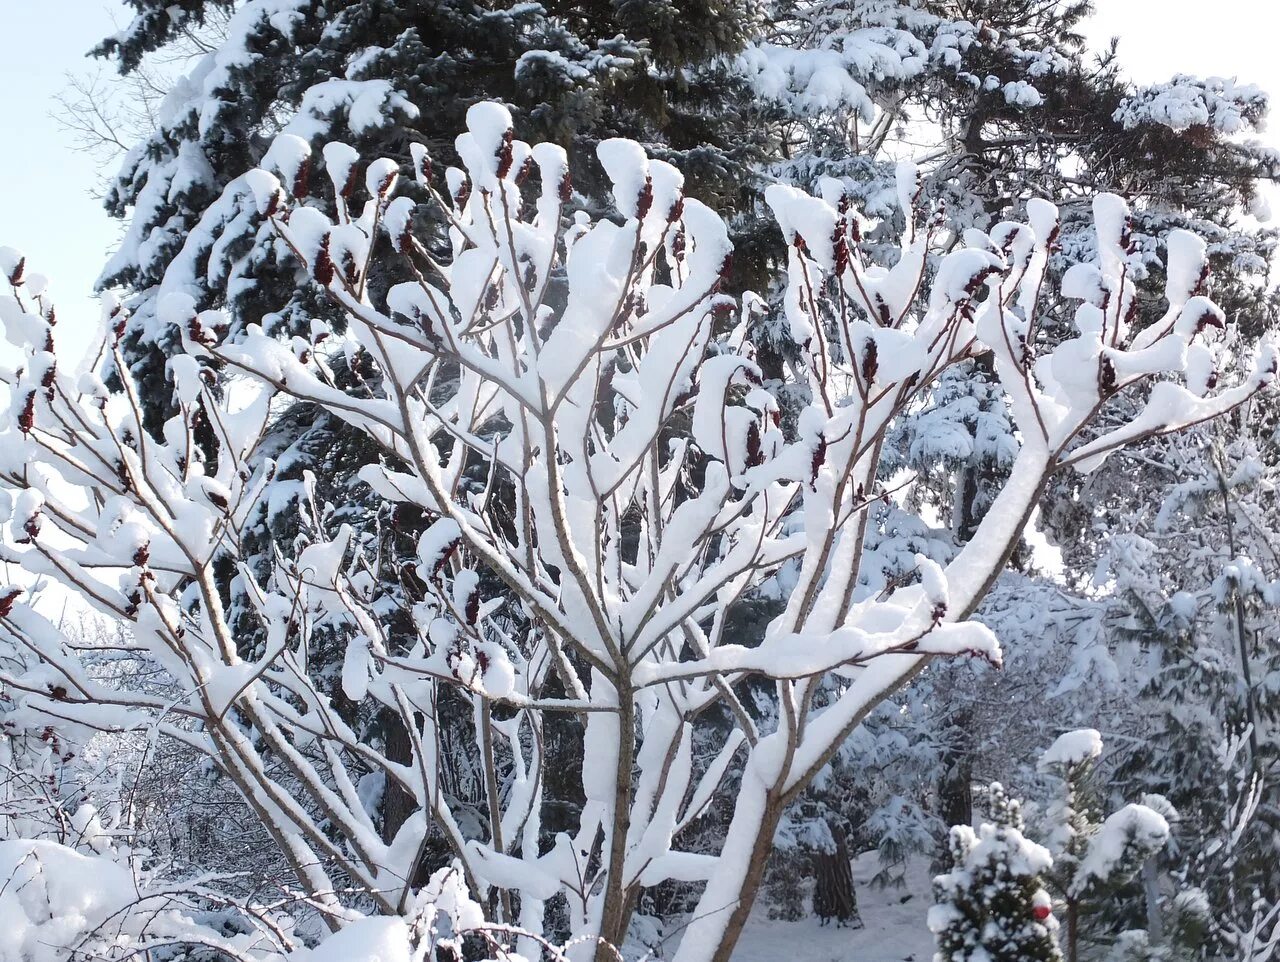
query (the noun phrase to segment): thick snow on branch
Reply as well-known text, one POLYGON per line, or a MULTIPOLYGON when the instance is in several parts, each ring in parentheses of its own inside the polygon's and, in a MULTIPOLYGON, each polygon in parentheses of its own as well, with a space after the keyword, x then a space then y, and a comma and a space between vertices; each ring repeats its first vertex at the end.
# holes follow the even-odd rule
POLYGON ((1141 88, 1122 102, 1113 118, 1129 130, 1145 124, 1157 124, 1179 132, 1194 127, 1206 127, 1223 134, 1238 134, 1257 127, 1266 114, 1269 98, 1259 87, 1249 84, 1240 84, 1232 79, 1213 77, 1203 79, 1185 75, 1177 75, 1170 81, 1141 88))
POLYGON ((878 113, 892 106, 905 82, 932 73, 978 91, 997 91, 1007 105, 1018 108, 1037 108, 1044 100, 1038 84, 1051 83, 1053 75, 1065 69, 1067 58, 1029 30, 1022 35, 999 35, 990 24, 946 16, 923 4, 857 0, 838 0, 834 3, 800 2, 789 9, 787 18, 775 23, 776 40, 750 43, 738 59, 737 68, 761 98, 787 105, 797 115, 850 112, 868 124, 876 120, 878 113), (1002 81, 990 72, 998 62, 1001 74, 1018 78, 1002 81))

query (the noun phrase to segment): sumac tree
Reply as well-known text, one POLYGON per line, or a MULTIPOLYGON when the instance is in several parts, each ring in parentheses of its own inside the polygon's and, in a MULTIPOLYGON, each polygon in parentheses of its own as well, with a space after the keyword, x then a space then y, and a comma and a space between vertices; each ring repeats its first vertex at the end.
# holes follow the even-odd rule
POLYGON ((669 879, 706 883, 678 951, 679 962, 726 962, 751 908, 780 816, 874 707, 937 656, 1002 657, 994 635, 970 616, 1002 569, 1051 474, 1090 469, 1123 444, 1221 415, 1268 386, 1276 374, 1276 348, 1266 344, 1247 380, 1215 386, 1212 335, 1224 317, 1202 293, 1204 246, 1186 232, 1171 236, 1164 318, 1135 331, 1125 204, 1110 194, 1095 199, 1098 260, 1069 270, 1059 292, 1044 281, 1058 216, 1050 202, 1029 202, 1026 221, 966 234, 932 271, 924 255, 941 222, 913 209, 915 172, 900 168, 897 192, 908 223, 894 267, 868 267, 859 249, 860 223, 833 183, 821 198, 776 185, 766 195, 788 247, 785 308, 805 410, 785 429, 746 338, 753 298, 736 303, 719 291, 732 253, 723 221, 681 191, 681 174, 624 140, 599 145, 621 221, 566 215, 568 162, 560 147, 515 141, 503 107, 477 104, 456 147, 466 167, 435 176, 425 154, 415 158, 420 182, 450 226, 447 253, 415 239, 412 199, 397 197, 397 165, 376 159, 360 178, 354 151, 333 145, 324 155, 339 204, 331 211, 304 195, 310 148, 287 134, 231 190, 250 193, 275 255, 333 303, 342 327, 315 321, 307 337, 275 338, 255 324, 229 337, 225 317, 175 293, 158 307, 185 347, 168 363, 178 413, 153 435, 120 352, 121 311, 107 311, 100 355, 120 372, 120 388, 59 368, 55 317, 45 298, 24 288, 21 258, 7 251, 3 327, 24 357, 5 377, 11 401, 0 450, 9 531, 0 554, 130 626, 132 651, 167 676, 178 697, 155 696, 153 678, 91 679, 71 645, 15 591, 5 592, 0 624, 27 668, 0 676, 31 718, 108 730, 149 725, 197 750, 234 783, 335 930, 355 906, 389 916, 409 913, 428 840, 443 840, 471 892, 527 956, 538 955, 550 900, 565 907, 577 948, 622 944, 640 893, 669 879), (1021 442, 1007 482, 964 546, 945 569, 920 555, 913 579, 872 594, 859 586, 871 506, 893 496, 879 458, 888 429, 949 366, 989 353, 1021 442), (380 497, 426 514, 416 567, 400 572, 318 523, 261 578, 238 558, 238 540, 275 467, 257 448, 273 412, 293 401, 316 405, 366 433, 384 454, 361 477, 380 497), (548 839, 540 827, 547 779, 544 731, 552 715, 576 719, 583 734, 582 805, 571 827, 548 839), (249 661, 230 628, 218 565, 234 566, 266 642, 249 661), (322 692, 308 639, 335 624, 348 633, 341 708, 322 692), (735 770, 732 816, 718 852, 690 851, 681 841, 735 770), (758 643, 745 644, 728 629, 734 605, 763 591, 786 600, 758 643), (396 783, 419 807, 388 843, 374 827, 369 785, 396 783), (415 584, 413 646, 388 641, 390 578, 415 584), (393 760, 360 710, 396 713, 411 739, 410 764, 393 760), (393 257, 415 278, 374 301, 365 279, 393 257), (734 721, 710 755, 693 753, 694 734, 717 713, 734 721), (777 714, 765 723, 742 693, 762 680, 776 688, 777 714), (466 704, 473 738, 443 730, 445 700, 466 704), (1077 303, 1070 333, 1038 322, 1061 298, 1077 303), (1119 395, 1138 402, 1118 417, 1119 395))

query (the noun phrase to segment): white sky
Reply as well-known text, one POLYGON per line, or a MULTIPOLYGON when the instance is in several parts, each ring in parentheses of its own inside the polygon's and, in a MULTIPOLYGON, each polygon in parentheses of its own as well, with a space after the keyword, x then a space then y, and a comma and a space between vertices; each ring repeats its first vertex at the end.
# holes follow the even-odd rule
MULTIPOLYGON (((84 53, 126 18, 121 0, 0 0, 0 245, 15 246, 27 253, 29 269, 52 277, 62 319, 72 321, 77 313, 85 323, 97 312, 90 299, 92 283, 120 230, 91 195, 98 179, 94 159, 74 147, 71 137, 53 121, 54 97, 65 87, 68 72, 84 73, 94 68, 84 53)), ((1217 0, 1209 6, 1198 0, 1097 0, 1098 13, 1090 28, 1090 39, 1099 46, 1113 35, 1121 37, 1121 59, 1135 81, 1163 80, 1175 72, 1230 76, 1262 86, 1277 96, 1277 114, 1280 118, 1280 58, 1274 40, 1280 21, 1274 0, 1217 0)))
POLYGON ((120 0, 0 0, 0 245, 16 247, 27 254, 29 269, 52 278, 60 315, 95 310, 88 300, 92 284, 120 230, 90 193, 98 183, 97 168, 92 158, 74 147, 69 136, 51 118, 55 96, 66 87, 68 72, 87 73, 95 66, 84 54, 126 19, 120 0))

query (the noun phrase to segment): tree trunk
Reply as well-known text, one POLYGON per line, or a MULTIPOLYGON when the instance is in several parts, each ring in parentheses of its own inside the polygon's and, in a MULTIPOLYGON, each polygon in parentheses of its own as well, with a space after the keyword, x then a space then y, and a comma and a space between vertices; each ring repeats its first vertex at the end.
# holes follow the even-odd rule
POLYGON ((851 862, 845 833, 839 825, 828 820, 828 827, 834 844, 829 851, 816 851, 813 856, 815 883, 813 902, 814 911, 824 925, 833 918, 840 927, 861 928, 863 924, 859 914, 851 868, 851 862))
POLYGON ((1067 918, 1068 962, 1078 962, 1079 918, 1079 904, 1072 900, 1068 900, 1067 907, 1067 918))
MULTIPOLYGON (((382 831, 383 841, 389 844, 408 818, 416 812, 418 807, 415 799, 399 785, 392 780, 388 780, 383 799, 383 820, 382 831)), ((388 710, 384 713, 383 724, 387 758, 394 763, 405 765, 412 764, 414 760, 411 738, 400 717, 388 710)))
MULTIPOLYGON (((389 845, 406 821, 419 811, 417 800, 393 779, 387 779, 382 802, 382 839, 389 845)), ((412 740, 399 714, 385 710, 381 716, 388 760, 399 764, 410 765, 415 763, 412 740)), ((431 838, 431 817, 427 812, 427 838, 420 853, 419 861, 413 868, 411 883, 414 887, 424 885, 434 870, 449 863, 452 854, 440 838, 431 838)))
MULTIPOLYGON (((972 783, 972 761, 968 753, 950 747, 943 758, 943 773, 938 785, 939 814, 945 826, 972 826, 973 816, 972 783)), ((950 857, 945 837, 938 847, 933 865, 936 872, 946 871, 950 857)), ((971 720, 967 712, 957 716, 952 723, 956 728, 967 729, 971 720)))
POLYGON ((597 962, 616 962, 629 927, 634 901, 625 884, 624 871, 631 820, 632 774, 635 761, 635 704, 630 686, 619 684, 618 757, 608 859, 608 871, 602 909, 600 937, 596 955, 597 962))

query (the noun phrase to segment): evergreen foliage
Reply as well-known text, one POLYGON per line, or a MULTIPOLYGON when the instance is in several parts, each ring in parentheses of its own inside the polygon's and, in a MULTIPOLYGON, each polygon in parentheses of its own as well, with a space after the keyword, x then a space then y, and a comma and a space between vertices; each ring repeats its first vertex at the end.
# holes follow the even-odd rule
POLYGON ((1000 783, 993 783, 984 790, 984 819, 976 831, 964 825, 952 828, 949 840, 951 869, 934 880, 935 907, 929 912, 929 924, 937 941, 937 962, 1060 962, 1062 955, 1056 936, 1058 925, 1050 910, 1050 898, 1041 878, 1053 863, 1048 851, 1025 837, 1020 803, 1006 793, 1000 783))

